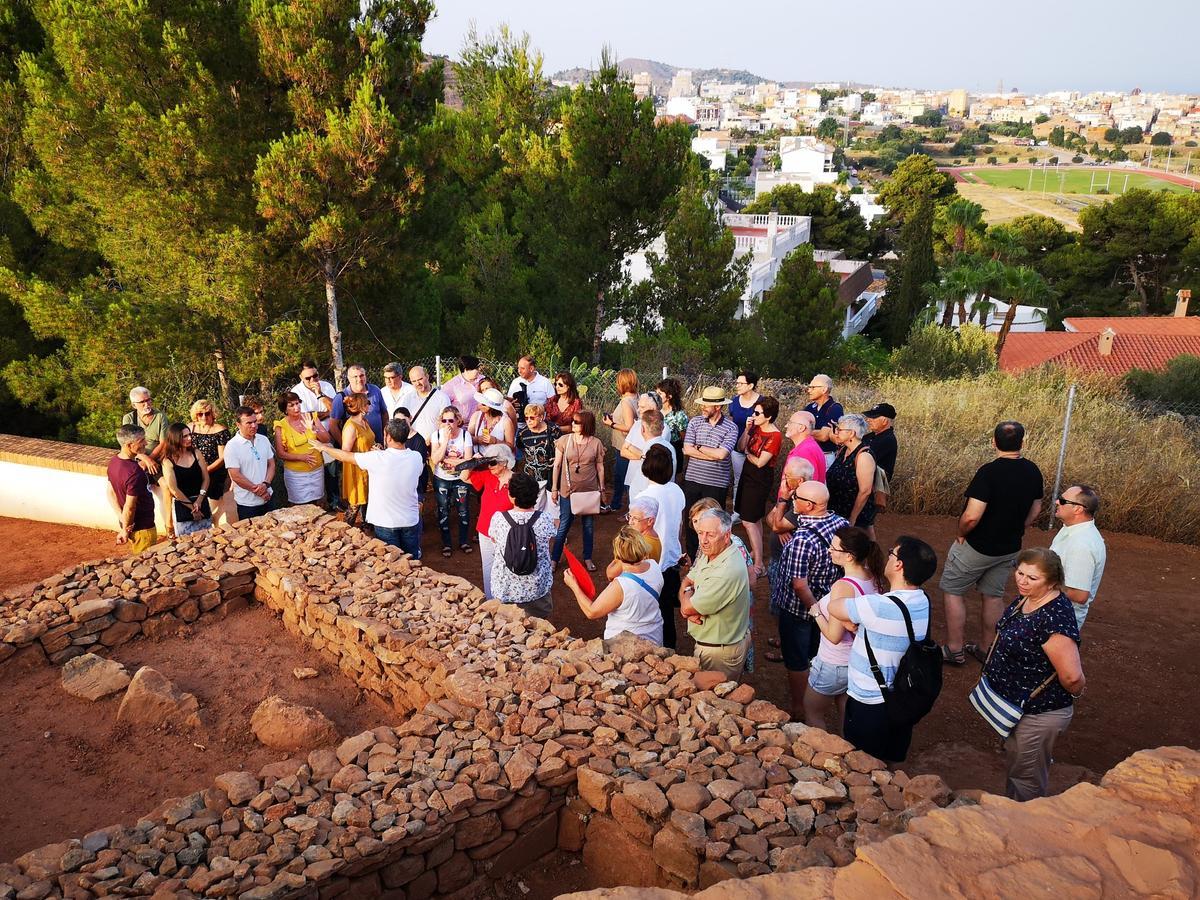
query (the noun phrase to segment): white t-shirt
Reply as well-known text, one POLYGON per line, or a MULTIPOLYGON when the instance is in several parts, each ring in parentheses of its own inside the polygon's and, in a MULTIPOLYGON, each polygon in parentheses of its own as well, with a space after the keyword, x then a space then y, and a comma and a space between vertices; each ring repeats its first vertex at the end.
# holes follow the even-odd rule
POLYGON ((1082 628, 1100 585, 1106 562, 1106 545, 1094 522, 1089 520, 1063 527, 1054 537, 1050 549, 1058 554, 1063 564, 1066 587, 1088 591, 1089 597, 1085 604, 1072 603, 1078 627, 1082 628))
POLYGON ((407 407, 410 413, 415 413, 415 409, 409 404, 416 395, 415 390, 410 383, 401 380, 401 388, 393 394, 392 388, 383 385, 380 389, 387 412, 387 421, 392 418, 396 409, 400 407, 407 407))
POLYGON ((514 396, 518 391, 525 390, 527 395, 527 403, 545 406, 548 399, 554 395, 553 383, 544 375, 537 373, 533 379, 528 380, 518 377, 511 382, 508 392, 510 398, 514 396))
POLYGON ((420 518, 417 488, 423 467, 422 455, 412 450, 389 447, 383 451, 373 450, 354 454, 356 464, 370 475, 366 522, 376 526, 386 528, 401 528, 416 525, 420 518))
POLYGON ((301 411, 309 413, 323 411, 318 397, 322 395, 332 400, 337 396, 333 385, 328 382, 321 380, 319 384, 320 395, 302 382, 293 387, 292 391, 299 396, 301 403, 301 411))
MULTIPOLYGON (((848 695, 861 703, 876 705, 884 702, 879 685, 871 671, 864 640, 869 637, 872 649, 886 683, 891 685, 900 661, 910 644, 905 621, 896 604, 883 594, 868 594, 862 596, 847 598, 844 602, 850 620, 860 626, 854 637, 848 673, 848 695)), ((886 593, 895 596, 906 606, 912 620, 914 636, 918 641, 925 638, 929 628, 930 606, 928 598, 922 589, 909 590, 891 590, 886 593)))
POLYGON ((682 490, 673 480, 664 485, 648 480, 647 485, 641 493, 633 496, 647 496, 657 501, 660 507, 653 528, 662 545, 660 564, 664 571, 677 563, 681 555, 680 534, 683 513, 686 501, 682 490))
MULTIPOLYGON (((242 477, 257 485, 266 480, 268 462, 275 456, 270 441, 263 434, 256 434, 252 443, 237 433, 225 446, 225 464, 227 469, 237 469, 242 477)), ((236 503, 243 506, 262 506, 268 501, 234 483, 234 495, 236 503)))
POLYGON ((432 445, 433 436, 438 430, 442 411, 453 403, 449 396, 439 388, 432 388, 432 396, 421 397, 413 387, 406 405, 411 415, 415 417, 412 422, 412 431, 421 434, 429 445, 432 445), (416 415, 420 408, 420 416, 416 415))
POLYGON ((672 465, 672 479, 674 479, 676 458, 672 447, 664 435, 660 435, 652 439, 647 439, 643 432, 641 421, 636 421, 630 430, 623 445, 642 451, 643 459, 629 460, 625 482, 628 487, 630 497, 636 497, 650 481, 642 475, 642 465, 646 451, 653 445, 658 444, 664 446, 669 453, 672 465))
POLYGON ((661 595, 664 582, 663 573, 658 563, 651 560, 645 573, 623 573, 616 578, 623 594, 622 604, 606 617, 604 636, 605 640, 613 638, 625 631, 650 640, 661 646, 663 639, 663 619, 657 598, 636 581, 633 575, 661 595))

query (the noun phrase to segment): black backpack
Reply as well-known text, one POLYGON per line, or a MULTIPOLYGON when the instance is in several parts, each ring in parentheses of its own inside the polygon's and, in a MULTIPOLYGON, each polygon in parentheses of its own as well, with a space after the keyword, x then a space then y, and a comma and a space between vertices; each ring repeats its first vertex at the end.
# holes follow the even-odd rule
POLYGON ((865 647, 871 670, 879 686, 884 699, 888 720, 893 726, 911 728, 931 710, 941 690, 943 657, 939 645, 927 635, 920 642, 916 639, 910 614, 904 604, 894 595, 888 595, 888 599, 895 603, 902 613, 910 642, 898 665, 892 685, 888 687, 879 667, 865 630, 863 634, 865 647))
POLYGON ((501 513, 510 526, 503 551, 503 559, 506 567, 517 576, 528 576, 536 570, 538 558, 538 546, 533 527, 542 511, 538 510, 534 512, 526 522, 518 523, 505 511, 501 513))

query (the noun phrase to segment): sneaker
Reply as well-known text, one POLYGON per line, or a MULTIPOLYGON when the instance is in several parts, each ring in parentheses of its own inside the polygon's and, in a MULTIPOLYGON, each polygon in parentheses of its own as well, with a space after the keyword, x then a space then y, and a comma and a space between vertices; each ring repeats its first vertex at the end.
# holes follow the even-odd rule
POLYGON ((735 512, 732 515, 731 520, 733 525, 739 524, 742 520, 740 515, 735 512))
POLYGON ((601 504, 600 509, 600 514, 608 514, 614 511, 613 507, 612 507, 607 504, 601 504))

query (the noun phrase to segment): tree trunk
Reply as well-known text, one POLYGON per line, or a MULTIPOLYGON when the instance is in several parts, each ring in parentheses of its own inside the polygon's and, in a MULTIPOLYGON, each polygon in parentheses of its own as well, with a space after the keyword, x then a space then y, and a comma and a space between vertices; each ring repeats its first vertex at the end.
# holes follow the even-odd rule
POLYGON ((1139 298, 1138 305, 1139 313, 1143 316, 1148 315, 1148 299, 1142 279, 1135 263, 1131 262, 1129 268, 1134 286, 1139 298))
POLYGON ((223 344, 223 340, 219 338, 219 344, 213 351, 218 378, 223 401, 229 410, 236 409, 238 399, 229 381, 223 344))
POLYGON ((339 392, 345 387, 344 376, 345 365, 343 353, 342 336, 338 323, 337 279, 332 258, 326 258, 323 264, 327 309, 327 316, 332 358, 334 370, 335 387, 339 392))
POLYGON ((1005 342, 1015 319, 1019 300, 1018 302, 1017 298, 1010 298, 1009 304, 999 332, 996 347, 996 357, 998 361, 1005 342))
POLYGON ((960 326, 968 322, 968 318, 965 303, 965 298, 960 297, 958 300, 958 317, 960 326))
MULTIPOLYGON (((954 308, 951 299, 947 296, 944 301, 944 307, 942 313, 941 326, 947 328, 951 328, 953 320, 954 308)), ((961 323, 961 315, 960 320, 961 323)))
POLYGON ((598 290, 597 295, 592 350, 592 366, 598 366, 600 362, 600 357, 601 343, 605 310, 605 294, 603 290, 598 290))

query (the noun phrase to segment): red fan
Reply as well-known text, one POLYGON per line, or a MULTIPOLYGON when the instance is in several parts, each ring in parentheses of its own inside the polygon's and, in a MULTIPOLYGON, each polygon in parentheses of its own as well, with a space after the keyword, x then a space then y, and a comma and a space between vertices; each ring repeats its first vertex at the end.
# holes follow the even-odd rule
POLYGON ((568 567, 581 589, 590 600, 595 599, 597 592, 592 577, 577 557, 569 549, 563 548, 568 567))

